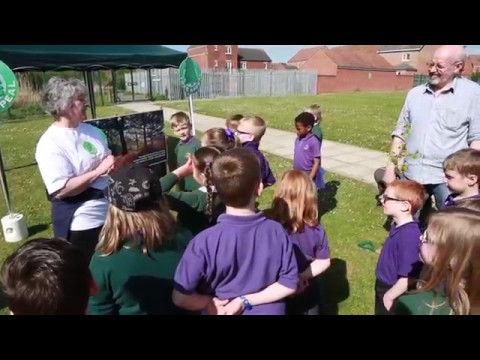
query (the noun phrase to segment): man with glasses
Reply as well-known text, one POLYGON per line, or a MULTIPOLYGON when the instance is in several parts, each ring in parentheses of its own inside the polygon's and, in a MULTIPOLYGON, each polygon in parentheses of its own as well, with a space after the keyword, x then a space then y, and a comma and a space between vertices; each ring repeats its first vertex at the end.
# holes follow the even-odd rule
POLYGON ((443 208, 449 191, 445 183, 442 165, 447 156, 461 149, 470 147, 480 151, 480 86, 473 82, 461 76, 465 66, 466 54, 463 46, 455 45, 444 45, 435 52, 431 61, 428 65, 429 83, 413 88, 409 93, 395 129, 392 134, 393 138, 389 162, 383 175, 381 171, 377 171, 375 175, 377 182, 387 185, 393 182, 399 176, 396 172, 397 162, 402 156, 402 151, 406 150, 407 156, 403 159, 406 170, 400 174, 400 178, 416 181, 423 185, 429 197, 434 196, 437 208, 443 208))

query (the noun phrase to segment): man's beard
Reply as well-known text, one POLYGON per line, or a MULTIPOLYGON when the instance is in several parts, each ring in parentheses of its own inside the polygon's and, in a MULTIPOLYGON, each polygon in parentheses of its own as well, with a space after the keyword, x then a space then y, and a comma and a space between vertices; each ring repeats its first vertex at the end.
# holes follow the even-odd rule
POLYGON ((440 84, 441 80, 441 78, 437 75, 429 75, 429 83, 432 85, 436 85, 440 84))

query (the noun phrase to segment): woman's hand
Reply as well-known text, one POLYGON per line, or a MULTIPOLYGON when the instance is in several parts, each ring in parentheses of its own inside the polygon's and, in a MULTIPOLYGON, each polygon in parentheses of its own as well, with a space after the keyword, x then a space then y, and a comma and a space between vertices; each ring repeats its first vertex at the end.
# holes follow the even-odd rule
POLYGON ((99 175, 100 176, 107 175, 114 167, 115 161, 115 157, 112 155, 110 155, 105 158, 102 161, 96 170, 99 175))

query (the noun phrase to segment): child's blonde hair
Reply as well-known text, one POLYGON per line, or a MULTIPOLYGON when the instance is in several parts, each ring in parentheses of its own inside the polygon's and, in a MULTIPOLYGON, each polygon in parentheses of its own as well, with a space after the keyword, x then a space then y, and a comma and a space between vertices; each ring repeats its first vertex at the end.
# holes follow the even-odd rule
POLYGON ((171 127, 173 129, 177 128, 179 126, 183 125, 192 126, 189 116, 184 112, 178 112, 174 114, 173 114, 170 119, 171 127))
POLYGON ((450 208, 435 213, 430 218, 426 232, 426 238, 435 248, 435 253, 431 264, 424 268, 419 284, 420 291, 444 292, 448 299, 450 306, 456 315, 469 315, 472 309, 480 307, 480 215, 475 211, 464 208, 450 208))
POLYGON ((319 123, 322 119, 321 114, 321 109, 320 105, 316 104, 313 104, 303 110, 303 112, 307 112, 310 113, 315 116, 315 121, 319 121, 319 123))
POLYGON ((236 148, 227 151, 218 156, 215 161, 212 168, 212 178, 220 198, 225 205, 236 208, 241 208, 247 206, 253 198, 257 196, 255 192, 261 184, 261 176, 260 165, 257 157, 251 150, 242 148, 236 148))
POLYGON ((120 209, 115 206, 109 205, 106 221, 100 234, 99 242, 96 249, 104 255, 110 255, 119 250, 129 240, 133 241, 133 245, 141 245, 144 254, 164 244, 171 238, 176 226, 176 222, 169 210, 167 203, 163 199, 156 202, 156 207, 151 209, 135 212, 125 211, 120 209))
POLYGON ((314 104, 304 109, 304 112, 309 112, 316 111, 321 109, 320 105, 316 104, 314 104))
POLYGON ((237 140, 234 134, 231 130, 227 129, 219 128, 213 128, 206 131, 202 136, 201 141, 203 146, 213 146, 222 149, 222 151, 226 151, 237 147, 237 140))
POLYGON ((456 202, 456 207, 459 208, 466 208, 471 210, 480 212, 480 198, 466 198, 468 199, 463 199, 456 202))
POLYGON ((467 149, 463 149, 452 154, 448 156, 445 160, 443 165, 444 171, 453 170, 464 176, 471 175, 475 175, 480 181, 480 151, 469 148, 467 149))
POLYGON ((265 120, 258 116, 252 116, 248 115, 250 116, 246 116, 239 121, 239 125, 243 123, 247 123, 252 126, 253 130, 254 141, 259 143, 265 134, 267 127, 265 120))
POLYGON ((316 187, 314 183, 309 176, 302 172, 297 170, 289 170, 283 174, 281 179, 275 191, 269 217, 280 223, 289 233, 295 233, 302 232, 305 224, 309 226, 314 227, 318 225, 318 201, 316 187))

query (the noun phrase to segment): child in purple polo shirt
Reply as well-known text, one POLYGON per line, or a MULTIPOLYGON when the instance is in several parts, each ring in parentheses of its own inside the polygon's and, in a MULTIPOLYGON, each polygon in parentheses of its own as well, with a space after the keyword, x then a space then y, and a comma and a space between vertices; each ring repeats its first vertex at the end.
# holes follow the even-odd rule
POLYGON ((479 190, 480 170, 480 151, 469 148, 467 149, 463 149, 447 157, 443 164, 447 186, 452 193, 446 200, 445 207, 456 207, 459 201, 471 198, 480 198, 479 190))
POLYGON ((237 129, 237 136, 243 147, 252 151, 257 156, 260 166, 262 181, 264 188, 274 185, 276 181, 271 169, 268 161, 262 152, 259 150, 260 142, 266 131, 266 123, 260 116, 247 116, 240 120, 237 129))
POLYGON ((212 166, 212 177, 219 196, 226 206, 226 214, 219 216, 217 224, 197 235, 188 246, 177 268, 175 275, 175 290, 173 294, 174 303, 179 307, 191 310, 201 310, 208 309, 211 314, 217 303, 217 312, 223 314, 268 315, 285 315, 284 299, 296 291, 298 283, 298 275, 297 264, 292 244, 287 234, 280 224, 266 218, 264 214, 255 212, 255 200, 263 191, 258 160, 250 150, 238 148, 228 151, 218 156, 212 166))
POLYGON ((298 137, 295 142, 294 155, 294 169, 305 173, 315 182, 317 189, 323 189, 325 186, 323 178, 323 173, 321 169, 321 148, 322 142, 317 136, 312 133, 312 130, 315 122, 315 118, 313 114, 305 112, 297 116, 295 120, 295 125, 298 137))
POLYGON ((388 315, 395 300, 407 291, 409 286, 409 280, 418 278, 421 268, 421 264, 419 256, 419 241, 421 234, 419 223, 415 221, 413 215, 424 205, 425 193, 423 186, 416 182, 408 180, 397 180, 390 184, 381 198, 385 214, 393 217, 394 222, 380 254, 376 270, 375 299, 375 315, 388 315))
POLYGON ((323 226, 318 223, 318 203, 315 185, 305 173, 297 170, 290 170, 284 174, 275 192, 270 216, 281 224, 286 229, 293 244, 298 266, 300 283, 298 293, 287 300, 287 315, 319 315, 320 295, 320 290, 317 283, 311 281, 330 267, 330 251, 326 234, 323 226))

